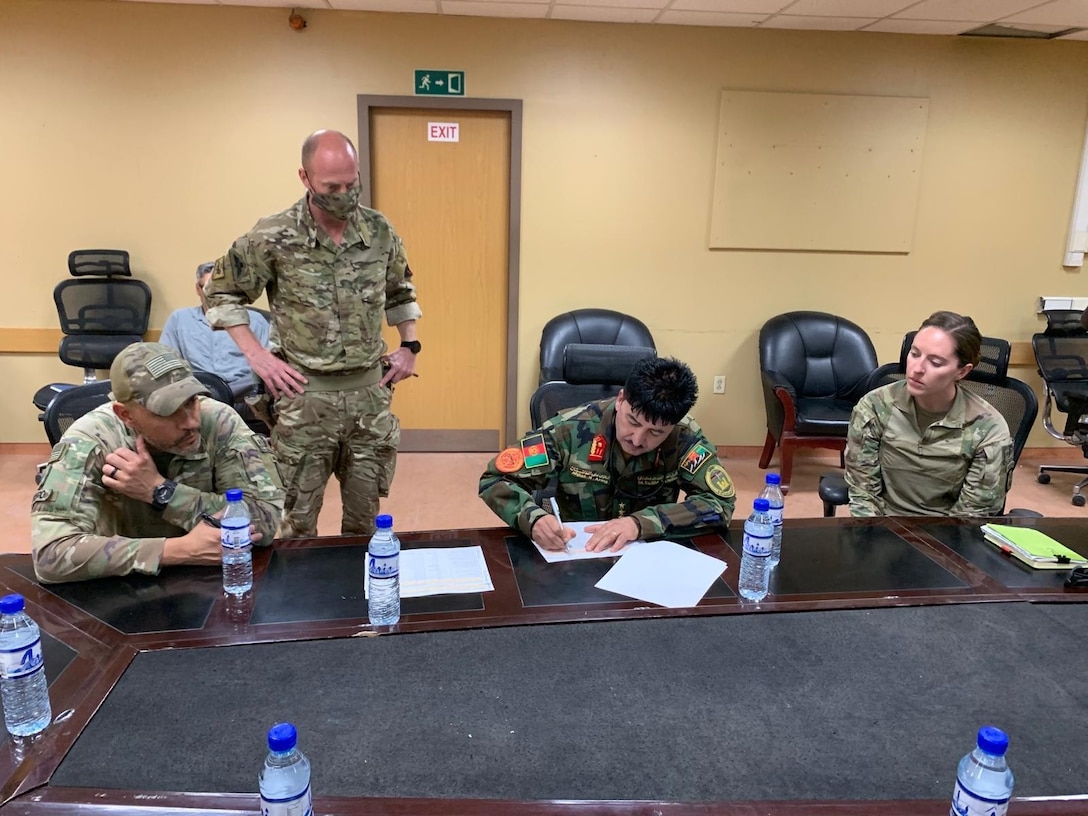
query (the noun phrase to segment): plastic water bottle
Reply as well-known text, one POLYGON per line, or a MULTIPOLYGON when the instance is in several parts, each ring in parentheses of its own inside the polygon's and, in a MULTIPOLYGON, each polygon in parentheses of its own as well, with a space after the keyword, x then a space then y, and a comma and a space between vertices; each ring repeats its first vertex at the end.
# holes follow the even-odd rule
POLYGON ((758 497, 767 499, 769 504, 769 512, 774 528, 772 548, 768 563, 769 567, 777 566, 781 557, 784 497, 780 487, 780 475, 776 473, 767 473, 766 478, 766 486, 758 497))
POLYGON ((273 725, 269 730, 267 740, 269 751, 259 776, 259 786, 262 816, 312 816, 312 800, 310 786, 311 769, 309 761, 297 747, 297 731, 293 724, 285 722, 273 725))
POLYGON ((20 594, 9 594, 0 599, 0 684, 6 728, 10 734, 17 736, 30 736, 43 730, 51 723, 52 716, 43 659, 40 630, 36 623, 24 612, 25 600, 20 594))
POLYGON ((393 522, 392 516, 383 513, 375 518, 376 530, 369 543, 368 552, 368 571, 369 587, 368 612, 370 623, 376 626, 391 625, 397 623, 400 617, 400 598, 399 565, 400 543, 392 528, 393 522))
POLYGON ((243 490, 235 488, 226 490, 227 506, 221 520, 221 537, 224 591, 231 595, 241 595, 251 590, 253 585, 252 548, 250 537, 250 519, 247 507, 243 500, 243 490))
POLYGON ((768 499, 758 497, 754 502, 752 513, 744 523, 743 552, 739 577, 739 592, 744 599, 760 602, 768 594, 770 569, 769 561, 773 545, 774 526, 770 516, 768 499))
POLYGON ((1005 816, 1014 785, 1013 773, 1009 770, 1005 756, 1009 740, 1005 732, 993 726, 983 726, 977 734, 977 747, 962 758, 958 765, 957 780, 951 804, 950 816, 1005 816))

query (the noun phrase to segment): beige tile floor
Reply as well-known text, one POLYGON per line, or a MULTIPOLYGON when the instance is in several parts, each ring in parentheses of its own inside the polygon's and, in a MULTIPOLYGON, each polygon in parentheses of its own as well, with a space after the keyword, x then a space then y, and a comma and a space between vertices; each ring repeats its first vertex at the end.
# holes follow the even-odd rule
MULTIPOLYGON (((401 454, 390 498, 383 502, 383 512, 392 513, 399 531, 457 529, 500 526, 499 521, 477 497, 477 479, 491 455, 482 453, 401 454)), ((47 457, 47 448, 43 446, 10 446, 15 452, 0 450, 0 552, 29 552, 29 506, 34 490, 34 465, 47 457)), ((1088 518, 1088 509, 1070 505, 1071 489, 1079 477, 1069 474, 1055 474, 1050 485, 1037 484, 1035 467, 1042 462, 1078 463, 1077 450, 1027 450, 1018 466, 1008 507, 1029 507, 1049 516, 1088 518)), ((786 500, 785 518, 821 517, 823 508, 816 491, 820 473, 837 467, 838 455, 816 451, 797 454, 791 490, 786 500)), ((738 508, 747 508, 763 486, 764 472, 757 467, 758 450, 753 448, 750 453, 722 458, 738 489, 738 508)), ((320 535, 339 534, 340 502, 336 481, 330 482, 319 524, 320 535)))

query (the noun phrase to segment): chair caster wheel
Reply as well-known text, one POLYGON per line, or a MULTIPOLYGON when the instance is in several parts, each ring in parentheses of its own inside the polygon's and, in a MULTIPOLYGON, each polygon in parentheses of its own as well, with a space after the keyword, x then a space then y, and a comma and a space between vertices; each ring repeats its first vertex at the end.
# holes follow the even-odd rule
POLYGON ((1049 484, 1051 481, 1051 475, 1047 473, 1039 473, 1037 477, 1037 482, 1041 484, 1049 484))
POLYGON ((1086 497, 1081 494, 1077 494, 1072 497, 1072 504, 1077 507, 1081 507, 1085 506, 1086 502, 1086 497))

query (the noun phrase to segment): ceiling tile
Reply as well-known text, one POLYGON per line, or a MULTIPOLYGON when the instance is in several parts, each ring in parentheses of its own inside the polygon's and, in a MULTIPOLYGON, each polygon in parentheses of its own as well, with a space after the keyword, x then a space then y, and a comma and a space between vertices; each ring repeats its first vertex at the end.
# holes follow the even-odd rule
POLYGON ((332 7, 338 10, 377 11, 389 12, 396 11, 411 13, 437 13, 438 9, 436 0, 329 0, 332 7))
POLYGON ((938 35, 956 35, 976 28, 983 23, 975 21, 919 20, 910 20, 894 18, 887 18, 868 26, 863 30, 876 32, 938 35))
POLYGON ((892 16, 897 18, 938 21, 945 20, 972 21, 983 23, 991 22, 1007 15, 1019 12, 1038 4, 1041 0, 924 0, 892 16))
POLYGON ((655 9, 625 8, 612 8, 566 5, 555 5, 550 15, 551 19, 564 19, 569 20, 632 23, 647 23, 652 22, 659 12, 655 9))
POLYGON ((657 18, 657 22, 669 24, 709 26, 753 27, 768 17, 764 14, 716 13, 710 12, 666 10, 657 18))
POLYGON ((789 16, 824 16, 835 17, 881 18, 902 10, 913 4, 914 0, 798 0, 783 11, 789 16))
POLYGON ((720 13, 749 14, 771 14, 780 11, 790 4, 791 0, 676 0, 669 6, 670 10, 695 11, 704 11, 720 13))
POLYGON ((1054 0, 1041 6, 1005 17, 1000 22, 1007 23, 1026 23, 1045 24, 1066 27, 1084 26, 1088 28, 1088 0, 1054 0))
POLYGON ((780 14, 770 18, 758 27, 763 28, 813 30, 837 30, 842 31, 857 30, 875 22, 875 18, 799 16, 780 14))
POLYGON ((562 0, 563 5, 574 6, 586 6, 616 8, 641 9, 652 9, 659 10, 663 8, 668 4, 669 0, 562 0))
POLYGON ((545 18, 549 7, 547 3, 535 2, 500 2, 496 0, 487 0, 483 2, 476 0, 441 0, 441 7, 444 14, 451 15, 484 16, 518 18, 545 18))

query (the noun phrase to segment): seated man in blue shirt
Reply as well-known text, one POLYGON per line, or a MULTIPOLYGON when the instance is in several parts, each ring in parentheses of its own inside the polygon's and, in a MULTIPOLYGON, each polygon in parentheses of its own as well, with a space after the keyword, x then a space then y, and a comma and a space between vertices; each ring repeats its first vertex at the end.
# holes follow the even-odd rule
MULTIPOLYGON (((236 399, 256 389, 258 379, 249 366, 244 356, 227 331, 215 331, 205 319, 207 306, 203 289, 215 265, 210 262, 198 266, 196 289, 201 305, 176 310, 168 318, 161 334, 160 342, 174 349, 195 369, 217 374, 229 384, 236 399)), ((267 348, 269 343, 269 325, 264 315, 249 308, 249 326, 256 338, 267 348)))

